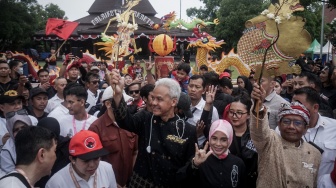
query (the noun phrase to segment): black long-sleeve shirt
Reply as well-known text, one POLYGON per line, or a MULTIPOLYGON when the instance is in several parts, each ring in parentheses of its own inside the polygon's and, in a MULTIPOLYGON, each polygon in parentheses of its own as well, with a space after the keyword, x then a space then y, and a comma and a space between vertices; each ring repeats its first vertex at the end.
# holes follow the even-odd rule
POLYGON ((113 103, 117 122, 120 127, 138 135, 138 154, 129 187, 146 187, 150 186, 159 187, 185 187, 188 176, 186 171, 195 152, 195 143, 197 143, 196 132, 196 128, 188 123, 183 121, 185 123, 177 123, 178 117, 176 116, 165 122, 159 117, 147 111, 143 110, 133 115, 128 111, 124 99, 116 110, 114 102, 113 103), (146 149, 150 144, 151 150, 149 153, 146 149))
POLYGON ((208 157, 205 162, 202 163, 198 168, 198 170, 194 170, 196 176, 195 180, 199 180, 199 184, 192 187, 213 188, 221 187, 230 188, 240 188, 244 187, 245 166, 243 160, 229 153, 225 159, 220 159, 213 155, 213 154, 208 157))

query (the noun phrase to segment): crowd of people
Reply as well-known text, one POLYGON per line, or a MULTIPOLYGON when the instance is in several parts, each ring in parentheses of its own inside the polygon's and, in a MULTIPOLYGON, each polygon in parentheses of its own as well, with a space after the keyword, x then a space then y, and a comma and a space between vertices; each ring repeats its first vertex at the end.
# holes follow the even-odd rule
POLYGON ((328 63, 301 58, 296 62, 302 69, 301 74, 276 76, 264 74, 259 85, 253 72, 249 77, 239 75, 235 84, 232 80, 232 71, 226 70, 220 74, 208 70, 207 66, 201 66, 198 74, 192 75, 190 64, 183 62, 176 62, 168 78, 156 78, 152 71, 155 63, 137 61, 129 66, 127 75, 116 69, 107 69, 107 64, 103 62, 86 63, 77 57, 68 55, 60 68, 59 78, 51 80, 49 72, 57 69, 52 55, 46 59, 47 65, 38 72, 39 84, 34 88, 22 71, 22 62, 16 59, 0 60, 0 187, 45 187, 49 188, 68 187, 213 187, 251 188, 256 187, 308 187, 331 188, 336 187, 336 68, 328 63))

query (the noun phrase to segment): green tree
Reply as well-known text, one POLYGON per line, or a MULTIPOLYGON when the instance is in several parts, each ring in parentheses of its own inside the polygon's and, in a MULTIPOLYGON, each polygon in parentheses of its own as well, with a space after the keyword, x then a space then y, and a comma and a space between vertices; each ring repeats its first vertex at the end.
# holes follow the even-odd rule
POLYGON ((223 39, 227 43, 223 46, 223 50, 226 52, 230 51, 233 47, 235 47, 245 28, 244 25, 245 21, 259 14, 264 9, 265 5, 265 0, 248 0, 250 1, 242 0, 201 0, 205 6, 198 9, 196 8, 191 8, 187 10, 187 15, 190 17, 196 17, 202 19, 206 21, 212 21, 216 18, 219 18, 220 24, 214 27, 209 28, 207 31, 211 34, 215 36, 219 39, 223 39))
POLYGON ((24 44, 26 40, 30 38, 34 32, 36 28, 34 24, 34 19, 30 14, 27 7, 34 3, 22 2, 18 2, 14 0, 0 0, 0 16, 2 20, 0 23, 0 50, 8 49, 9 48, 13 50, 18 48, 24 44))
POLYGON ((48 18, 52 18, 67 19, 67 17, 65 15, 65 11, 61 10, 59 6, 55 4, 51 3, 45 6, 46 17, 48 18))
POLYGON ((266 7, 263 0, 248 0, 250 1, 242 0, 222 0, 221 5, 220 3, 220 8, 217 15, 220 20, 220 24, 215 28, 215 34, 217 37, 225 40, 226 44, 223 49, 227 52, 233 48, 237 49, 236 46, 243 33, 245 29, 245 22, 250 19, 260 14, 266 7))
MULTIPOLYGON (((269 4, 272 2, 277 2, 277 0, 248 0, 250 1, 242 0, 200 0, 204 3, 204 7, 198 8, 192 8, 187 10, 187 15, 191 17, 197 17, 203 19, 207 21, 211 21, 215 18, 219 18, 220 24, 215 27, 211 28, 208 31, 213 35, 219 39, 224 39, 226 43, 223 47, 224 51, 229 52, 232 48, 236 48, 236 46, 245 29, 245 22, 250 19, 260 14, 263 10, 268 8, 269 4)), ((322 6, 320 0, 300 0, 300 4, 305 7, 305 11, 301 12, 297 12, 293 15, 296 15, 304 17, 306 22, 305 28, 309 31, 313 38, 320 39, 321 21, 321 10, 322 6)), ((329 0, 329 6, 336 6, 336 0, 329 0)), ((325 29, 326 33, 331 30, 329 26, 325 25, 325 29)))
POLYGON ((220 7, 219 5, 220 5, 221 0, 199 0, 204 3, 205 7, 197 8, 191 8, 187 9, 187 15, 190 17, 195 17, 207 21, 215 19, 217 17, 217 13, 220 7))
POLYGON ((47 19, 51 17, 64 18, 65 12, 58 7, 57 5, 53 4, 49 4, 44 7, 38 4, 36 0, 0 0, 0 16, 2 20, 0 23, 0 51, 7 50, 20 50, 24 47, 31 47, 32 43, 32 37, 34 33, 40 30, 44 30, 46 23, 47 19))

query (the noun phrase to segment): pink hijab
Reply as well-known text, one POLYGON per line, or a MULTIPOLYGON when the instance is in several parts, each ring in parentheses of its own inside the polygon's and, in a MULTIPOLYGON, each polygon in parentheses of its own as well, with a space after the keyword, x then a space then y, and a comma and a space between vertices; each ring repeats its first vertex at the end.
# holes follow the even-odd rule
MULTIPOLYGON (((209 140, 210 140, 212 136, 215 132, 219 131, 225 134, 228 138, 228 148, 229 148, 232 142, 233 136, 233 130, 231 125, 228 121, 220 119, 215 121, 214 121, 211 126, 209 133, 209 140)), ((224 153, 219 156, 216 156, 220 159, 225 159, 227 156, 229 152, 229 149, 227 149, 224 153)), ((212 152, 212 149, 210 145, 210 149, 212 152)), ((213 154, 215 155, 214 152, 213 154)))

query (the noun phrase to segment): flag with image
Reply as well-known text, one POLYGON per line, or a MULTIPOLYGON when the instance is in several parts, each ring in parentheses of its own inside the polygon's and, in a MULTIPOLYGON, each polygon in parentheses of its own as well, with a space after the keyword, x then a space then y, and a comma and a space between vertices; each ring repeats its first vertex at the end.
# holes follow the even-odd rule
POLYGON ((79 23, 77 22, 66 21, 66 20, 54 18, 49 18, 46 25, 46 35, 54 34, 63 39, 66 40, 70 37, 71 33, 75 30, 79 23))

